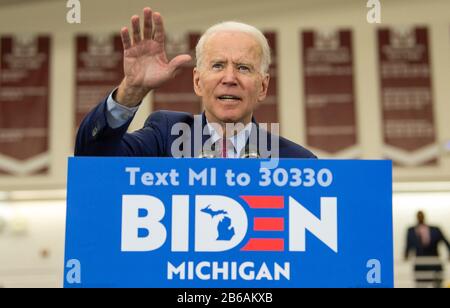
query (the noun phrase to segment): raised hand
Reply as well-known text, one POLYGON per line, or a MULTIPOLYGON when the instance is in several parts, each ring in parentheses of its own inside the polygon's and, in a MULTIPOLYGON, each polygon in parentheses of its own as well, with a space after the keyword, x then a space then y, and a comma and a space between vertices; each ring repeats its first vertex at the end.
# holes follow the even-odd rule
POLYGON ((160 86, 175 76, 176 72, 184 63, 189 62, 192 58, 188 55, 180 55, 176 57, 169 62, 165 50, 165 34, 161 15, 157 12, 153 13, 150 8, 144 8, 144 29, 142 38, 139 16, 136 15, 131 18, 132 30, 132 41, 127 27, 122 28, 121 32, 121 36, 124 49, 124 78, 120 85, 115 97, 116 101, 123 105, 130 107, 138 105, 148 92, 160 86))

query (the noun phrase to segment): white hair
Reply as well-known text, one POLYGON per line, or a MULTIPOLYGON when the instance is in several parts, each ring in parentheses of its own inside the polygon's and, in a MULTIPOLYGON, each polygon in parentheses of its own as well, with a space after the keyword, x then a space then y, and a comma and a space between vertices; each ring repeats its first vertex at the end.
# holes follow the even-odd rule
POLYGON ((243 23, 231 21, 227 21, 212 26, 202 35, 197 44, 196 49, 196 53, 197 67, 200 68, 203 60, 203 52, 207 41, 215 34, 221 32, 238 32, 245 33, 250 35, 257 41, 261 48, 262 52, 261 63, 261 67, 260 69, 261 73, 268 73, 271 62, 271 53, 270 48, 268 42, 266 38, 260 30, 250 25, 243 23))

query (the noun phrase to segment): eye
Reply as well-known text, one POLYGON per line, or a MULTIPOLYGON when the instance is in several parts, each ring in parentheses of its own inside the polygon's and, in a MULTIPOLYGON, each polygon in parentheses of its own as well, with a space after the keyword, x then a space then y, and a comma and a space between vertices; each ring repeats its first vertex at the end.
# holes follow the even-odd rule
POLYGON ((223 64, 221 63, 215 63, 212 65, 212 69, 215 70, 219 70, 223 68, 223 64))
POLYGON ((250 67, 245 65, 239 65, 238 68, 239 71, 242 72, 250 72, 250 67))

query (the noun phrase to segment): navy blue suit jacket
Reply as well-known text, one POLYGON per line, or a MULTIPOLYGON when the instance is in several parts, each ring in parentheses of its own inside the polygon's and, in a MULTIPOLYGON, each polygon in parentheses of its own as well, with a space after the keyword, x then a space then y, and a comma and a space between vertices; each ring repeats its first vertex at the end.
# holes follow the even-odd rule
MULTIPOLYGON (((172 128, 176 123, 183 123, 191 129, 194 127, 194 116, 190 113, 167 111, 158 111, 151 114, 146 121, 143 128, 132 133, 126 133, 132 119, 122 126, 118 128, 114 129, 108 125, 106 117, 106 111, 107 105, 105 100, 89 113, 83 121, 79 129, 76 141, 75 152, 75 156, 126 156, 149 157, 173 157, 171 149, 174 141, 181 136, 171 134, 172 128)), ((279 143, 279 158, 318 158, 306 149, 282 137, 278 137, 279 143)), ((186 150, 190 152, 184 157, 198 157, 194 151, 194 147, 186 150)), ((271 134, 264 131, 267 135, 269 149, 271 145, 270 140, 271 134)), ((203 113, 202 118, 202 127, 207 124, 203 113)), ((203 136, 202 140, 203 144, 210 136, 203 136)))
POLYGON ((439 256, 438 250, 438 246, 440 242, 445 243, 450 253, 450 243, 446 239, 441 230, 437 227, 430 226, 430 242, 427 246, 423 245, 421 240, 416 231, 416 227, 412 227, 408 229, 407 236, 407 243, 405 251, 405 257, 407 258, 410 251, 413 250, 416 254, 416 256, 439 256))

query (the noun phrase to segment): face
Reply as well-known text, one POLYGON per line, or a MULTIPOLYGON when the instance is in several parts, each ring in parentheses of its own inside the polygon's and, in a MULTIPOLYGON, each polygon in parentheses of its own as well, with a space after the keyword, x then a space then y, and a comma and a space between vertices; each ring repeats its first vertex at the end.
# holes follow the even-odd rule
POLYGON ((261 72, 262 51, 257 41, 249 34, 237 32, 221 32, 215 34, 206 42, 203 52, 203 60, 200 67, 194 69, 194 88, 197 95, 201 97, 208 121, 222 124, 227 123, 241 123, 246 124, 251 122, 253 112, 259 103, 265 99, 269 82, 269 75, 261 72))
POLYGON ((423 212, 419 211, 417 214, 417 219, 419 224, 424 224, 425 218, 425 216, 423 212))

